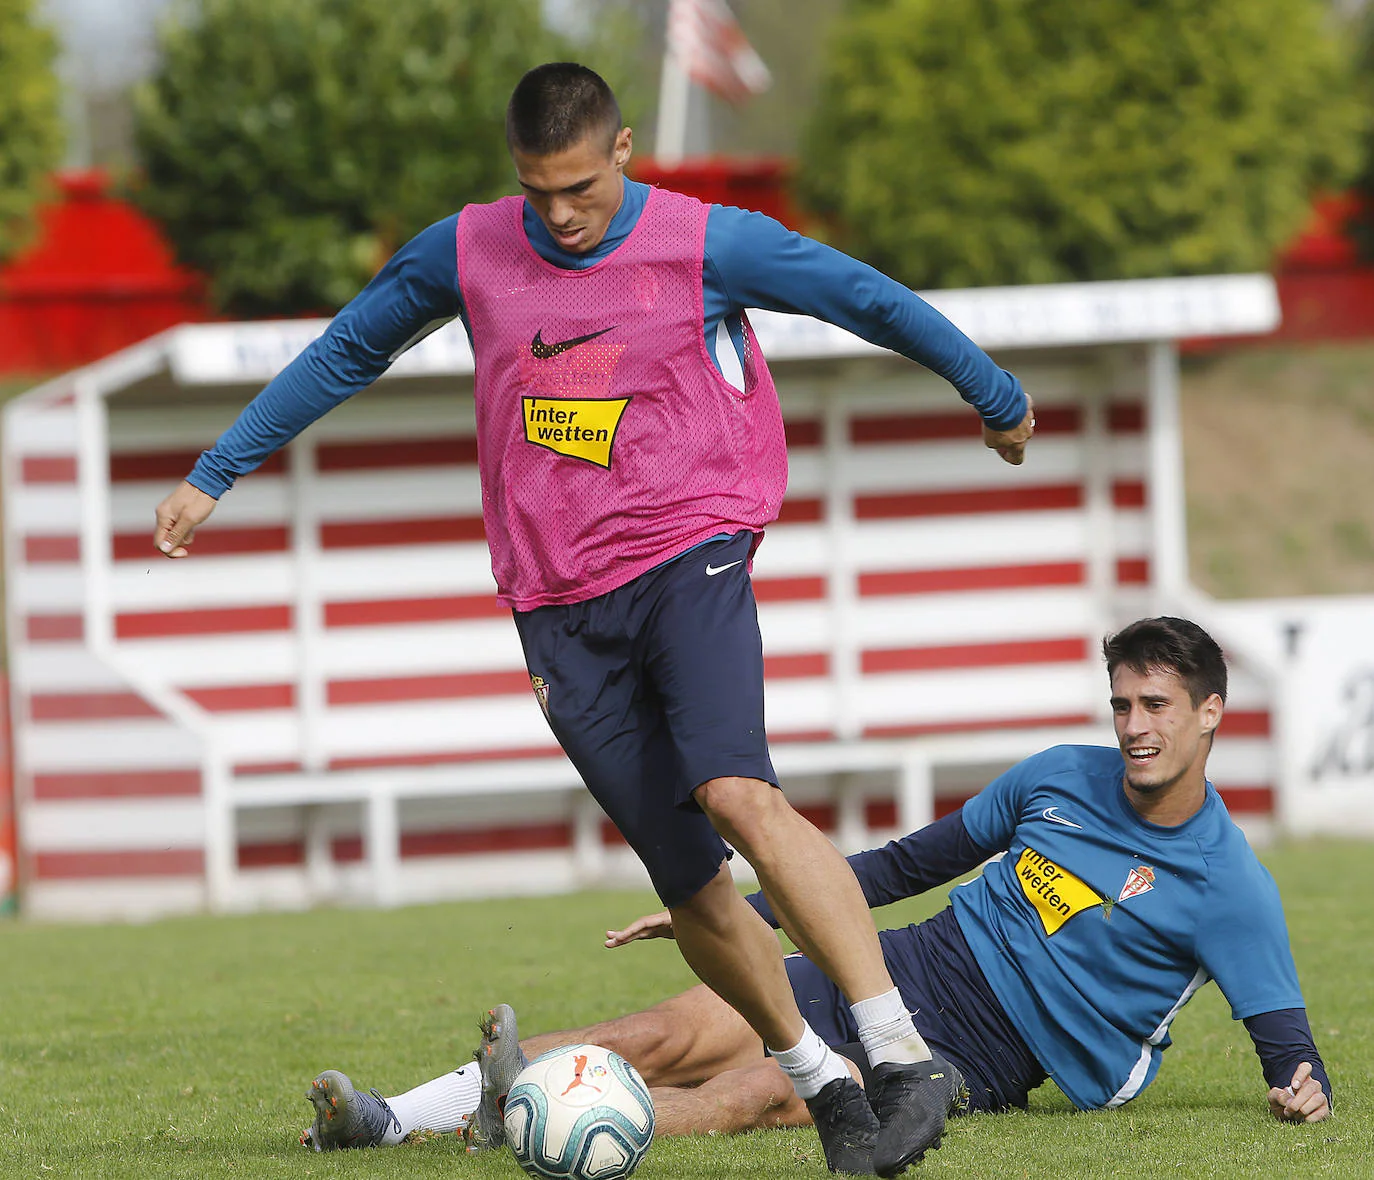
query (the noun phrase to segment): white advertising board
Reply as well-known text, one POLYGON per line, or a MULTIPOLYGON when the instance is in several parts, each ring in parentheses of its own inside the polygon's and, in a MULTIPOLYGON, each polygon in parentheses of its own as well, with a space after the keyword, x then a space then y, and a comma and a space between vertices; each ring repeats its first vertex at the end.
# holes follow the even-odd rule
POLYGON ((1274 653, 1280 672, 1275 711, 1279 756, 1279 816, 1284 827, 1294 834, 1374 835, 1374 596, 1367 597, 1309 598, 1218 605, 1237 626, 1274 653))

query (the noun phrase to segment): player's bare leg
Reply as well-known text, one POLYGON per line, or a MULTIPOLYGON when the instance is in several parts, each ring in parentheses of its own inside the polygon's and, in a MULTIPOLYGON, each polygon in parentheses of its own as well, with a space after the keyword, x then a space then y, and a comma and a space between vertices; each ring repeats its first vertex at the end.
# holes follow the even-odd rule
MULTIPOLYGON (((697 1087, 661 1087, 652 1089, 656 1118, 655 1135, 734 1134, 766 1129, 802 1127, 812 1125, 812 1119, 806 1105, 799 1097, 791 1081, 774 1060, 761 1057, 747 1066, 720 1073, 697 1087)), ((858 1068, 847 1062, 855 1081, 859 1080, 858 1068)))
POLYGON ((735 889, 727 860, 712 880, 684 903, 669 908, 675 936, 685 959, 703 982, 735 1008, 769 1048, 812 1114, 831 1171, 852 1174, 872 1174, 871 1161, 879 1135, 879 1122, 842 1060, 803 1020, 792 992, 775 934, 735 889))
POLYGON ((521 1047, 530 1059, 551 1049, 581 1043, 600 1045, 618 1053, 636 1067, 650 1087, 697 1086, 720 1074, 765 1062, 762 1041, 739 1013, 704 984, 670 998, 649 1009, 585 1027, 542 1034, 521 1040, 521 1047))
MULTIPOLYGON (((780 791, 762 780, 734 777, 710 780, 693 793, 717 831, 751 863, 784 931, 840 988, 850 1002, 875 1078, 873 1101, 882 1129, 872 1155, 874 1169, 881 1175, 895 1175, 941 1141, 946 1115, 957 1099, 956 1073, 932 1054, 915 1028, 886 969, 873 920, 852 869, 825 836, 792 808, 780 791)), ((768 1033, 755 1023, 748 1009, 741 1010, 768 1042, 768 1033)), ((764 977, 762 986, 772 986, 772 977, 764 977)))
POLYGON ((795 1044, 805 1028, 792 993, 775 935, 737 891, 727 861, 722 863, 716 877, 686 902, 670 908, 674 934, 683 955, 698 977, 742 1015, 767 1046, 774 1050, 795 1044))
POLYGON ((781 791, 768 783, 753 779, 723 778, 706 783, 695 791, 696 799, 724 839, 739 851, 754 869, 782 927, 795 944, 840 988, 850 1003, 886 992, 893 986, 882 955, 873 920, 852 869, 823 833, 792 808, 781 791))

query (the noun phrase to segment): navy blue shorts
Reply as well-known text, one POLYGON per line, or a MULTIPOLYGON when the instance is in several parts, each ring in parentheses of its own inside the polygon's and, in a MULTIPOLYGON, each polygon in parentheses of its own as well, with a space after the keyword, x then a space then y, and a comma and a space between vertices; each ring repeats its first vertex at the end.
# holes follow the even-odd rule
POLYGON ((691 795, 698 786, 717 777, 741 776, 776 783, 764 727, 762 646, 748 566, 755 534, 744 532, 696 547, 613 591, 581 603, 513 612, 533 685, 556 738, 598 802, 646 866, 659 897, 669 907, 684 903, 715 877, 728 850, 691 795))
MULTIPOLYGON (((971 1110, 994 1111, 1026 1107, 1029 1092, 1048 1077, 992 992, 965 939, 952 908, 947 908, 921 924, 879 932, 885 962, 919 1032, 935 1052, 958 1067, 969 1085, 971 1110)), ((840 991, 814 964, 798 953, 784 959, 801 1014, 821 1039, 856 1062, 867 1079, 868 1067, 851 1010, 840 991)))

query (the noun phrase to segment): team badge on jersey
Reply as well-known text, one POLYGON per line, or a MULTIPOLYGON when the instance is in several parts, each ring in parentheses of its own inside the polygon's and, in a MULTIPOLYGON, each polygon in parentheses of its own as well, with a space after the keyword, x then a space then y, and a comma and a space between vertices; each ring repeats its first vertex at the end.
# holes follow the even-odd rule
POLYGON ((1035 910, 1047 935, 1053 935, 1066 922, 1076 914, 1103 904, 1104 898, 1093 888, 1034 849, 1026 847, 1018 859, 1016 869, 1017 878, 1028 901, 1035 910))
POLYGON ((1150 866, 1140 865, 1131 869, 1117 899, 1118 903, 1152 890, 1155 876, 1154 870, 1150 866))
POLYGON ((543 677, 531 674, 530 679, 532 689, 539 705, 547 720, 549 713, 548 706, 549 684, 543 677))

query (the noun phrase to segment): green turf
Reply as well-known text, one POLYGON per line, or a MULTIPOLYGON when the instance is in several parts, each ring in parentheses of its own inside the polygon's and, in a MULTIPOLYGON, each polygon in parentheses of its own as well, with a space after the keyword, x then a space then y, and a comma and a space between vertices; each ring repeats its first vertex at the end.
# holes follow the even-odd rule
MULTIPOLYGON (((606 952, 598 937, 651 905, 645 895, 604 895, 374 911, 175 920, 140 927, 0 926, 0 1178, 14 1177, 519 1177, 509 1154, 468 1158, 452 1139, 387 1150, 316 1155, 296 1146, 308 1114, 304 1085, 321 1068, 342 1068, 359 1083, 393 1093, 451 1068, 471 1054, 479 1011, 501 998, 516 1003, 526 1032, 587 1022, 648 1004, 690 981, 671 943, 648 943, 606 952)), ((1318 1040, 1337 1085, 1337 1118, 1316 1127, 1280 1127, 1265 1114, 1259 1069, 1242 1026, 1232 1023, 1214 987, 1205 989, 1180 1017, 1160 1078, 1140 1099, 1118 1112, 1078 1115, 1050 1085, 1035 1096, 1029 1114, 976 1117, 954 1124, 943 1148, 912 1174, 985 1178, 1374 1176, 1374 1030, 1368 981, 1374 976, 1374 847, 1326 842, 1277 847, 1264 854, 1283 888, 1299 965, 1318 1040)), ((813 1132, 656 1142, 638 1175, 647 1178, 821 1176, 825 1170, 813 1132)), ((936 901, 912 901, 880 913, 882 925, 897 925, 929 913, 936 901)))

